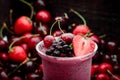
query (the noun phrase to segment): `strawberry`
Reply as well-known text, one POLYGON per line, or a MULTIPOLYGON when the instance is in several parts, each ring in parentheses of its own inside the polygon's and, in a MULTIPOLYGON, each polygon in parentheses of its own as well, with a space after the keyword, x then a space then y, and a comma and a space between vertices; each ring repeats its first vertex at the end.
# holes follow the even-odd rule
POLYGON ((90 32, 90 30, 88 26, 84 25, 77 25, 73 31, 72 33, 76 35, 78 34, 85 35, 90 32))
POLYGON ((14 30, 15 34, 20 35, 22 35, 23 34, 31 31, 33 27, 32 25, 32 21, 27 17, 25 16, 21 16, 21 17, 17 19, 14 26, 14 30))
POLYGON ((24 49, 20 46, 15 46, 9 51, 9 55, 8 56, 11 61, 16 62, 23 62, 27 57, 27 55, 24 49))
POLYGON ((75 35, 72 42, 75 56, 80 56, 93 52, 95 48, 95 42, 91 40, 91 39, 86 37, 86 38, 80 35, 75 35))

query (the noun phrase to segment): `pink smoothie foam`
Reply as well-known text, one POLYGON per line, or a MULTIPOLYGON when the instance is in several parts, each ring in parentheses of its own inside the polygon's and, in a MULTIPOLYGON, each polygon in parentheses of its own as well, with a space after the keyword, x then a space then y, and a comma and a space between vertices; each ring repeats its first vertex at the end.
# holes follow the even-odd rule
POLYGON ((45 52, 47 50, 44 46, 43 41, 41 41, 41 42, 37 44, 36 49, 37 50, 39 55, 42 59, 43 69, 44 80, 90 80, 91 66, 92 58, 95 54, 97 49, 97 45, 95 43, 95 48, 93 52, 91 53, 85 54, 87 55, 72 57, 57 57, 46 55, 45 52))

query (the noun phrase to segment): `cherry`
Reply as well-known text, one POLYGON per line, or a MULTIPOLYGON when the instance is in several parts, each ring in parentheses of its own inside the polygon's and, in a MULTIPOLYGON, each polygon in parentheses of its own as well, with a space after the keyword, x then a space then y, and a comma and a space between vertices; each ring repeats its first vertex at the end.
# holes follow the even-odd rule
POLYGON ((7 48, 7 42, 0 37, 0 50, 2 50, 6 48, 7 48))
POLYGON ((64 41, 69 44, 73 42, 72 41, 74 36, 72 33, 65 33, 60 36, 60 38, 64 41))
POLYGON ((43 40, 45 47, 48 47, 46 48, 50 47, 55 40, 55 37, 51 36, 53 35, 48 35, 46 36, 45 36, 43 40))
POLYGON ((92 64, 91 69, 91 76, 94 76, 97 72, 98 74, 99 68, 99 64, 92 64))
POLYGON ((37 11, 45 8, 46 6, 46 1, 44 0, 36 0, 33 5, 34 7, 37 11))
POLYGON ((120 64, 114 64, 113 67, 113 73, 119 74, 120 72, 120 64))
POLYGON ((61 35, 62 34, 64 34, 62 33, 67 31, 65 30, 63 30, 63 32, 60 30, 56 30, 53 32, 53 36, 57 37, 61 35))
POLYGON ((19 76, 16 76, 12 77, 12 79, 10 80, 24 80, 19 76))
POLYGON ((14 30, 15 34, 20 35, 25 34, 23 33, 31 32, 32 28, 33 28, 32 23, 32 22, 29 18, 25 16, 23 16, 19 17, 16 21, 14 26, 14 30))
POLYGON ((109 75, 104 73, 101 73, 96 75, 96 79, 94 80, 110 80, 110 79, 109 75))
POLYGON ((34 72, 37 68, 38 66, 35 61, 30 60, 26 62, 23 66, 23 71, 27 73, 32 72, 34 72))
POLYGON ((49 27, 45 24, 40 24, 40 25, 35 27, 34 31, 36 34, 40 34, 41 37, 46 37, 44 36, 48 35, 49 31, 49 27))
POLYGON ((98 44, 100 43, 100 39, 99 36, 98 36, 94 34, 89 37, 98 44))
POLYGON ((105 39, 101 38, 100 41, 99 45, 99 49, 103 51, 106 51, 106 47, 107 41, 105 39))
POLYGON ((105 63, 113 64, 113 61, 111 55, 105 54, 102 56, 102 62, 107 62, 105 63))
POLYGON ((104 62, 100 64, 99 67, 99 72, 102 73, 107 73, 108 71, 112 72, 113 70, 113 68, 111 64, 104 62))
POLYGON ((9 52, 8 56, 11 61, 16 62, 23 62, 27 57, 27 55, 24 49, 20 46, 14 46, 9 52))
POLYGON ((26 76, 26 80, 42 80, 42 76, 40 74, 36 73, 28 73, 26 76))
POLYGON ((8 54, 4 52, 0 52, 0 60, 3 61, 8 61, 8 54))
POLYGON ((39 22, 48 23, 51 19, 51 15, 49 11, 45 10, 41 10, 37 12, 36 17, 35 17, 37 22, 39 22))
POLYGON ((30 33, 26 33, 22 35, 25 37, 21 40, 25 43, 28 43, 30 37, 32 37, 32 34, 30 33))
POLYGON ((12 44, 10 43, 15 42, 14 45, 20 45, 22 42, 21 38, 20 40, 18 36, 11 36, 9 40, 9 44, 12 44))
POLYGON ((0 71, 0 80, 9 80, 9 78, 5 70, 1 70, 3 71, 0 71))
POLYGON ((109 52, 114 52, 117 48, 117 42, 115 41, 108 41, 106 45, 109 52))
POLYGON ((33 36, 31 37, 30 37, 27 44, 29 49, 31 50, 35 49, 36 44, 41 41, 42 41, 42 38, 39 36, 33 36))
POLYGON ((28 45, 26 43, 23 43, 19 45, 24 49, 26 53, 29 51, 28 45))

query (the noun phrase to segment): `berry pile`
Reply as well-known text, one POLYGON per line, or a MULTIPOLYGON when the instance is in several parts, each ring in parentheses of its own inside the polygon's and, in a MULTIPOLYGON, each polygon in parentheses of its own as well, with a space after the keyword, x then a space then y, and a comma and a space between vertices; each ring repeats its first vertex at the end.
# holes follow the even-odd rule
MULTIPOLYGON (((91 79, 94 80, 120 80, 120 42, 109 38, 111 36, 99 36, 94 33, 87 24, 84 18, 79 13, 72 9, 66 13, 58 15, 53 15, 53 11, 50 5, 47 1, 48 0, 13 0, 13 6, 11 7, 9 20, 7 20, 8 22, 4 21, 2 27, 0 27, 0 80, 43 80, 42 77, 44 76, 42 72, 42 63, 37 51, 35 49, 36 44, 41 41, 43 40, 46 47, 49 48, 46 54, 55 56, 66 57, 72 57, 80 54, 73 54, 73 51, 71 43, 72 43, 74 35, 78 35, 78 34, 85 37, 86 39, 84 39, 79 43, 92 43, 91 40, 90 40, 86 38, 88 37, 94 41, 98 44, 98 50, 96 54, 93 58, 93 60, 91 72, 91 79), (83 25, 82 23, 78 23, 72 22, 71 15, 71 13, 73 17, 73 13, 79 17, 83 21, 83 25), (56 41, 55 37, 59 37, 56 41)), ((81 51, 85 53, 88 49, 90 45, 85 45, 85 50, 81 51)), ((81 45, 77 47, 84 46, 82 45, 81 45)), ((76 40, 73 41, 76 42, 76 40)))
POLYGON ((70 44, 68 44, 64 41, 62 40, 58 40, 60 41, 54 41, 50 47, 46 52, 47 55, 55 56, 60 57, 71 57, 75 54, 73 54, 73 49, 68 45, 70 44))

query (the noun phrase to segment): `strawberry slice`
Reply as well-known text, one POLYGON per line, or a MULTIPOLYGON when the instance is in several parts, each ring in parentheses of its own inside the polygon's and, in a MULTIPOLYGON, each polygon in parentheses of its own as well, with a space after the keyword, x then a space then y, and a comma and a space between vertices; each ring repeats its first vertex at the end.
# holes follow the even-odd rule
POLYGON ((76 37, 75 35, 72 42, 75 56, 80 56, 93 52, 95 48, 95 42, 91 40, 91 39, 86 37, 85 39, 84 37, 80 35, 76 35, 76 37))

